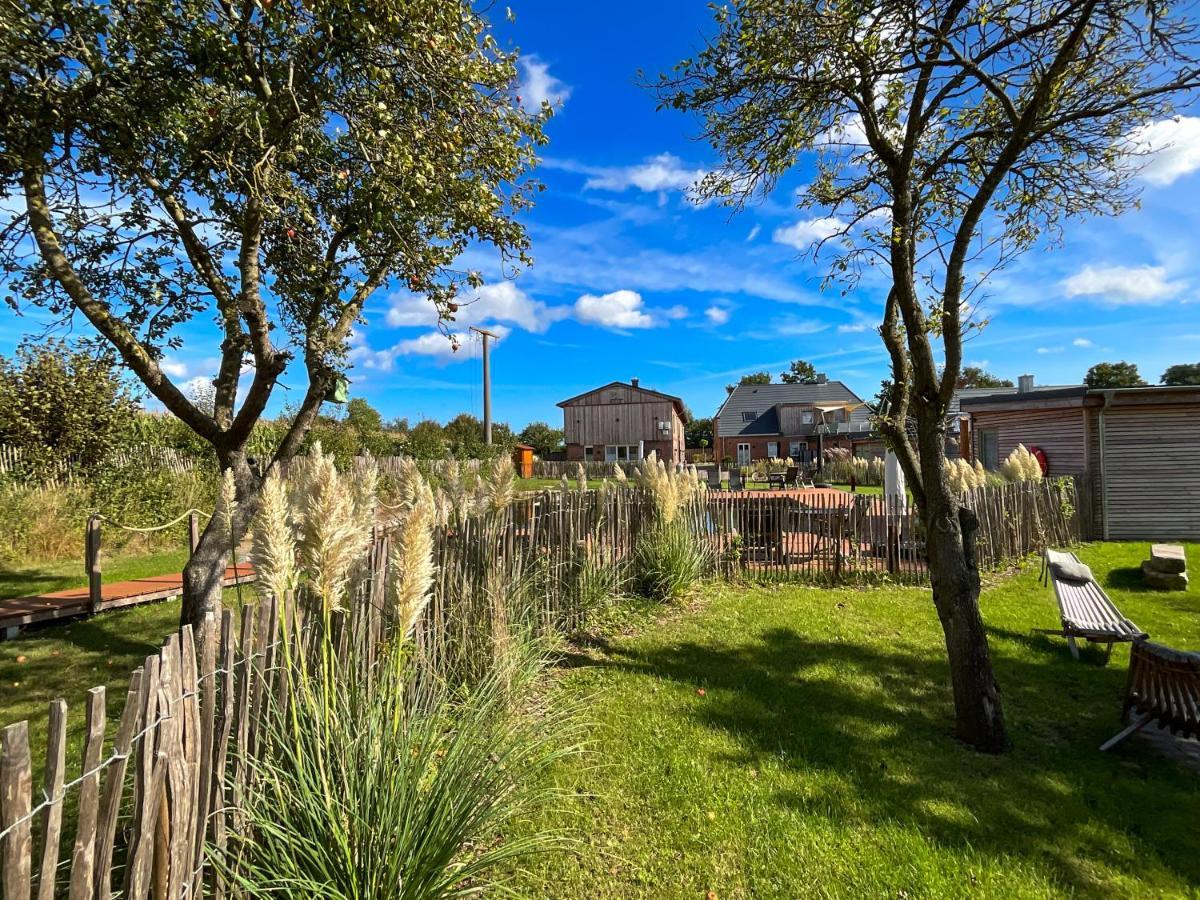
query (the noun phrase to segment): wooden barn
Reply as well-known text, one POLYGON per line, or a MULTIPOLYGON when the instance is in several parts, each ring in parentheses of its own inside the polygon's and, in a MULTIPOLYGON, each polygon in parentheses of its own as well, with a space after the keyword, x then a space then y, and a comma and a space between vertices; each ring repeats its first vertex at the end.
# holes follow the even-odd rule
POLYGON ((1083 385, 1037 387, 1030 376, 1022 376, 1018 388, 961 398, 960 408, 969 429, 971 454, 990 469, 996 469, 1019 443, 1039 452, 1049 476, 1082 475, 1085 480, 1093 537, 1114 540, 1200 540, 1200 386, 1150 386, 1094 390, 1083 385))
POLYGON ((637 461, 655 450, 660 458, 669 462, 683 462, 685 457, 684 404, 680 398, 641 387, 637 378, 627 382, 613 382, 558 403, 563 412, 566 456, 569 461, 601 462, 618 462, 637 461))

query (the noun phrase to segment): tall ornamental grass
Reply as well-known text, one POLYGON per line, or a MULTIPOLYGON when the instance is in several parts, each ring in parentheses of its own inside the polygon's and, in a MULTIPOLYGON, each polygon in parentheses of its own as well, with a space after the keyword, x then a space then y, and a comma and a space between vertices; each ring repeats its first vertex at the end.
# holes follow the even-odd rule
POLYGON ((695 539, 688 528, 684 516, 705 490, 694 467, 687 469, 677 469, 667 466, 652 452, 638 469, 637 481, 652 500, 654 511, 653 521, 639 535, 633 554, 634 580, 640 592, 651 599, 666 600, 681 596, 708 573, 712 565, 711 552, 707 542, 695 539))
POLYGON ((328 695, 313 691, 324 702, 307 702, 303 691, 294 694, 288 708, 271 701, 265 712, 265 751, 249 763, 250 787, 245 803, 245 826, 218 865, 232 892, 251 897, 314 897, 365 900, 432 900, 472 895, 493 887, 496 867, 561 844, 561 835, 544 832, 511 837, 515 824, 543 804, 564 800, 547 779, 548 770, 558 759, 578 752, 574 711, 561 707, 531 711, 535 682, 546 660, 534 645, 515 644, 505 662, 467 692, 454 696, 424 680, 414 689, 403 645, 395 645, 378 661, 372 678, 356 677, 354 664, 328 673, 328 695))
MULTIPOLYGON (((213 856, 230 895, 250 897, 417 898, 421 900, 466 896, 491 887, 497 865, 560 843, 559 835, 543 833, 511 835, 534 807, 558 798, 545 773, 558 758, 577 751, 573 708, 539 708, 535 687, 548 653, 523 625, 508 622, 504 579, 498 577, 486 587, 492 622, 490 651, 470 681, 433 672, 408 638, 426 608, 435 576, 432 535, 438 508, 434 492, 414 464, 400 469, 394 496, 379 504, 371 472, 350 485, 319 446, 294 470, 290 490, 275 475, 267 480, 254 528, 254 557, 262 584, 274 592, 290 591, 281 607, 280 690, 265 693, 259 750, 247 760, 248 788, 241 807, 244 823, 225 852, 213 856), (384 642, 373 653, 356 640, 345 641, 356 614, 373 598, 365 559, 372 525, 392 535, 384 642)), ((481 493, 496 496, 507 491, 503 466, 481 493)))
POLYGON ((1030 451, 1022 444, 1018 444, 1001 465, 1001 470, 1005 478, 1011 482, 1042 481, 1043 475, 1040 464, 1030 451))

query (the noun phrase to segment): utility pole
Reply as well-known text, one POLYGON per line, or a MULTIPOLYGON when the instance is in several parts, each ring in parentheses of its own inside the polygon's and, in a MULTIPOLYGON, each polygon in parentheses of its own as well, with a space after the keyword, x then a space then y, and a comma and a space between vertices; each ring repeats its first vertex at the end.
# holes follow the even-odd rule
POLYGON ((482 336, 482 368, 483 390, 483 419, 484 441, 489 447, 492 443, 492 428, 491 407, 489 338, 495 339, 499 337, 493 332, 474 326, 470 326, 469 330, 482 336))

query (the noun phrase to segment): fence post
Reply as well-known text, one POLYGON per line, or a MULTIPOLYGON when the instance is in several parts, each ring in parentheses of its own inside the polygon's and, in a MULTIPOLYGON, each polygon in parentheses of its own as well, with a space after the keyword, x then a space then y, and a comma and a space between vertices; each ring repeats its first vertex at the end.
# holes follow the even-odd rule
POLYGON ((189 554, 189 560, 195 552, 198 546, 200 537, 199 522, 197 512, 193 510, 189 513, 188 524, 189 554))
POLYGON ((101 537, 100 518, 98 514, 93 514, 87 521, 85 536, 85 567, 88 577, 89 604, 91 613, 97 612, 101 603, 101 587, 102 583, 101 564, 101 537))

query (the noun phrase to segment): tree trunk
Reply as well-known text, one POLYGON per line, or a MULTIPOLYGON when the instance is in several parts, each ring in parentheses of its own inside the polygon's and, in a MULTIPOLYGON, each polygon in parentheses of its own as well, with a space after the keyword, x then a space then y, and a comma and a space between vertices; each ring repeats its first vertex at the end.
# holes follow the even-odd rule
POLYGON ((183 593, 180 620, 180 624, 198 624, 211 612, 219 617, 222 606, 222 582, 230 550, 229 535, 225 533, 225 526, 218 515, 214 515, 201 535, 198 545, 183 570, 183 593))
MULTIPOLYGON (((242 541, 257 509, 261 480, 251 469, 241 449, 219 454, 221 471, 233 468, 236 487, 237 503, 234 510, 232 534, 220 511, 215 512, 201 536, 197 547, 183 570, 183 585, 180 624, 200 625, 209 612, 219 616, 222 608, 222 584, 226 567, 232 563, 232 554, 237 544, 242 541)), ((237 559, 239 565, 247 561, 239 555, 237 559)))
POLYGON ((927 548, 934 603, 944 632, 956 713, 956 730, 958 737, 982 752, 1000 753, 1008 746, 999 686, 994 676, 986 633, 979 607, 980 581, 974 546, 977 519, 971 511, 960 507, 948 484, 940 422, 931 427, 921 427, 920 455, 925 502, 920 512, 927 531, 927 548))

